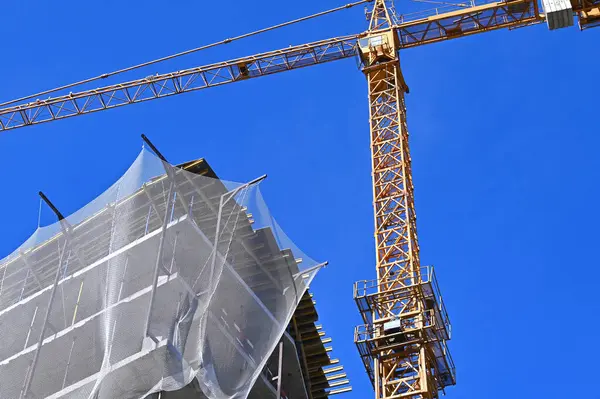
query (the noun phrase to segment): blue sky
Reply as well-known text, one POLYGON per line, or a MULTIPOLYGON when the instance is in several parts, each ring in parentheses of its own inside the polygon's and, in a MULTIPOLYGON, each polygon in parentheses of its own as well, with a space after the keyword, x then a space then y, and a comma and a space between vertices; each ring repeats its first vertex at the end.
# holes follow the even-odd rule
MULTIPOLYGON (((407 99, 422 264, 434 264, 453 326, 452 353, 458 369, 458 386, 448 389, 448 398, 534 398, 597 397, 598 319, 598 203, 600 171, 597 84, 599 30, 579 31, 576 27, 550 32, 544 24, 514 31, 498 31, 401 52, 401 63, 411 91, 407 99)), ((0 257, 9 253, 35 230, 38 216, 38 189, 47 193, 65 214, 72 212, 95 197, 123 173, 141 149, 140 133, 147 134, 173 163, 204 156, 222 178, 244 182, 267 172, 262 191, 275 217, 297 245, 314 258, 331 262, 312 285, 324 328, 333 339, 335 354, 344 364, 355 391, 348 398, 372 398, 372 390, 353 343, 353 327, 361 322, 351 294, 354 281, 375 278, 367 96, 366 82, 354 59, 350 59, 152 102, 0 134, 0 171, 4 194, 0 198, 0 257)), ((339 1, 283 2, 278 1, 211 3, 197 1, 154 1, 50 2, 26 0, 4 4, 0 36, 4 38, 0 67, 0 99, 4 101, 340 5, 339 1)), ((366 27, 362 7, 150 68, 141 77, 359 31, 366 27)), ((43 221, 51 222, 49 211, 45 210, 43 221)))

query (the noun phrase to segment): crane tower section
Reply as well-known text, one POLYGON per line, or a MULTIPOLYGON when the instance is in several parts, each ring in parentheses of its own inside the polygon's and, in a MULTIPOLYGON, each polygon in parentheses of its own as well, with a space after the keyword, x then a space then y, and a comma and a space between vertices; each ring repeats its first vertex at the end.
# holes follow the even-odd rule
POLYGON ((359 41, 359 53, 368 83, 375 225, 376 265, 377 279, 373 281, 358 281, 354 289, 354 295, 365 324, 355 329, 355 340, 365 366, 374 386, 376 398, 408 398, 429 399, 436 398, 445 387, 455 384, 455 369, 445 343, 450 337, 450 323, 431 267, 421 267, 419 256, 409 145, 404 95, 409 91, 399 65, 398 50, 401 45, 394 27, 395 13, 393 7, 384 0, 376 0, 370 16, 370 27, 367 35, 359 41))

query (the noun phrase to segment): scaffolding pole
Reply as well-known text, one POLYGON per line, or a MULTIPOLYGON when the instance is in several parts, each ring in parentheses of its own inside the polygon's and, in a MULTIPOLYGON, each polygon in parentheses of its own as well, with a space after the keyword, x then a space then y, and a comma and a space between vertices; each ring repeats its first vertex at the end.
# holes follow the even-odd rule
POLYGON ((39 195, 53 211, 61 224, 65 238, 65 242, 60 255, 49 300, 41 330, 32 361, 28 371, 25 384, 20 397, 26 397, 28 396, 31 385, 36 369, 45 333, 49 320, 53 305, 54 300, 60 278, 62 266, 67 252, 68 236, 67 232, 68 224, 64 219, 63 215, 40 190, 39 195))

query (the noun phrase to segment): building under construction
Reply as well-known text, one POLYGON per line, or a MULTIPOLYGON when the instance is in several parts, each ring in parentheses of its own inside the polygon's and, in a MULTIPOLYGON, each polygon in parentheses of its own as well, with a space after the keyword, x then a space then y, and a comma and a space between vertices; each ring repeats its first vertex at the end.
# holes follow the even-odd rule
POLYGON ((102 195, 66 219, 49 200, 60 221, 40 229, 14 253, 0 262, 0 386, 0 399, 43 398, 260 398, 317 399, 351 390, 340 362, 330 357, 329 339, 317 323, 317 313, 308 286, 322 265, 310 259, 292 244, 270 216, 257 187, 260 178, 245 185, 219 180, 207 162, 202 159, 174 167, 144 150, 121 179, 102 195))

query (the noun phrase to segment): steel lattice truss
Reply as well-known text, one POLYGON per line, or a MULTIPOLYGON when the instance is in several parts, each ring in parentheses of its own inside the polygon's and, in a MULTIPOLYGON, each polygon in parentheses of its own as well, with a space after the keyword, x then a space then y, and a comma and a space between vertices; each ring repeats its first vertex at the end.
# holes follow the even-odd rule
POLYGON ((537 0, 517 0, 510 2, 502 2, 490 3, 468 8, 467 10, 452 10, 436 9, 429 13, 404 16, 403 17, 410 20, 397 26, 400 39, 402 48, 407 48, 473 34, 508 27, 515 27, 544 21, 539 16, 537 0), (409 19, 421 17, 413 21, 409 19))
MULTIPOLYGON (((502 28, 514 28, 544 22, 544 16, 539 13, 537 0, 518 0, 495 2, 484 1, 477 6, 473 0, 470 7, 446 6, 423 12, 397 16, 394 7, 387 3, 382 7, 376 5, 371 13, 372 23, 368 32, 319 41, 209 65, 163 74, 152 75, 144 78, 98 88, 18 104, 0 109, 0 131, 8 130, 108 109, 221 85, 247 79, 351 57, 357 54, 357 39, 382 30, 396 29, 399 39, 398 48, 403 49, 502 28)), ((573 9, 579 14, 582 29, 599 23, 598 17, 591 11, 599 8, 600 0, 577 0, 573 9)))
MULTIPOLYGON (((164 74, 158 74, 135 80, 94 89, 81 91, 0 108, 0 131, 9 130, 141 102, 222 85, 238 81, 352 57, 357 54, 357 39, 382 30, 395 29, 400 39, 399 48, 408 48, 501 28, 513 28, 542 22, 544 17, 539 14, 536 0, 514 0, 505 2, 493 2, 467 8, 454 7, 444 7, 427 12, 401 16, 397 16, 394 9, 387 6, 373 9, 372 16, 377 17, 369 32, 334 38, 227 61, 164 74), (396 23, 392 26, 382 21, 388 19, 396 23)), ((597 7, 598 0, 585 0, 580 9, 597 7)))
POLYGON ((366 325, 357 327, 355 339, 360 353, 375 389, 375 398, 401 398, 423 399, 437 398, 439 390, 454 383, 454 372, 451 357, 444 352, 445 340, 450 338, 448 332, 449 322, 441 311, 443 305, 433 290, 428 277, 424 279, 421 272, 408 133, 404 96, 408 89, 401 72, 396 49, 400 46, 401 34, 396 28, 397 37, 390 33, 395 13, 389 11, 384 0, 378 0, 375 5, 371 18, 370 27, 380 29, 365 40, 361 40, 360 51, 365 66, 363 70, 367 78, 369 91, 370 123, 374 198, 376 258, 377 281, 359 283, 355 288, 355 297, 366 325))
POLYGON ((75 116, 126 105, 222 85, 238 81, 351 57, 356 55, 356 39, 359 35, 351 35, 297 46, 233 60, 161 75, 156 75, 137 80, 82 92, 74 93, 0 110, 0 130, 7 130, 75 116))
POLYGON ((370 93, 372 156, 373 162, 374 198, 378 268, 378 280, 388 288, 393 288, 407 279, 411 280, 419 268, 419 253, 416 232, 416 220, 414 207, 413 188, 404 101, 404 90, 403 83, 397 63, 391 62, 383 68, 368 74, 370 93))
MULTIPOLYGON (((392 61, 367 73, 369 88, 374 191, 375 231, 377 262, 377 278, 380 284, 380 293, 405 285, 412 286, 420 271, 411 168, 404 101, 405 86, 397 62, 392 61)), ((375 354, 375 367, 378 371, 375 377, 375 390, 380 392, 378 397, 391 397, 397 394, 412 392, 419 394, 426 389, 424 364, 428 359, 422 351, 422 342, 412 347, 408 355, 395 353, 394 349, 377 350, 375 354)), ((410 314, 417 319, 421 317, 423 310, 419 298, 415 295, 376 301, 383 317, 378 317, 374 322, 380 322, 400 317, 404 314, 410 314)))

